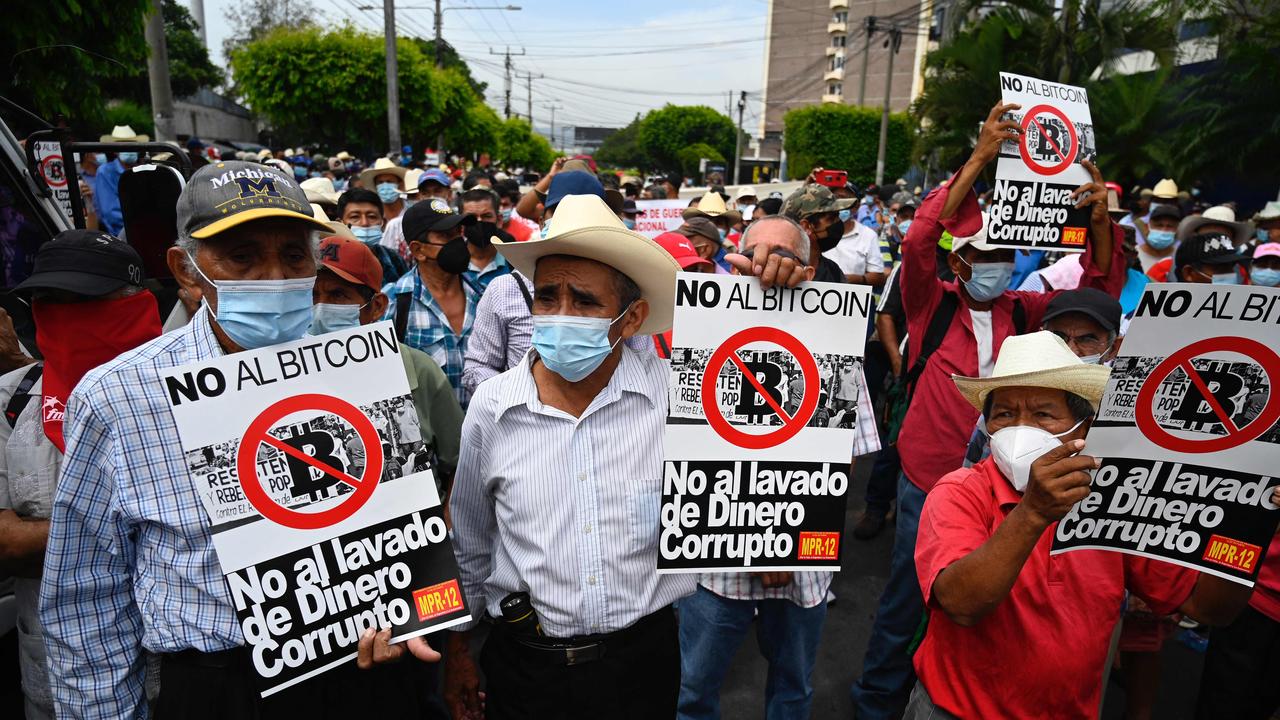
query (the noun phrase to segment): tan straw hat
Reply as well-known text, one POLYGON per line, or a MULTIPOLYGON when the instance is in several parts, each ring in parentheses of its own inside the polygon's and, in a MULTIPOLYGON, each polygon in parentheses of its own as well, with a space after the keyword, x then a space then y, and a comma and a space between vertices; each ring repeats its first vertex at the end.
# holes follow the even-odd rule
POLYGON ((336 191, 331 180, 326 177, 314 177, 301 182, 300 185, 310 203, 322 203, 334 205, 338 203, 339 195, 336 191))
POLYGON ((1232 234, 1234 243, 1238 246, 1243 245, 1248 241, 1253 233, 1252 223, 1245 221, 1237 221, 1234 209, 1229 206, 1221 205, 1208 208, 1201 215, 1191 215, 1184 218, 1180 221, 1176 235, 1177 242, 1181 242, 1200 232, 1202 227, 1213 225, 1219 225, 1228 228, 1232 234))
POLYGON ((740 212, 728 208, 725 201, 718 192, 708 190, 696 205, 685 209, 682 214, 683 219, 687 220, 694 217, 714 218, 724 216, 729 219, 730 224, 735 224, 741 221, 742 217, 740 212))
POLYGON ((496 248, 525 277, 534 278, 538 260, 547 255, 567 255, 595 260, 618 270, 637 284, 650 309, 647 319, 638 330, 639 335, 664 332, 672 326, 676 280, 680 267, 674 258, 652 239, 626 229, 622 222, 600 197, 593 195, 568 195, 558 204, 545 239, 508 243, 497 237, 491 238, 496 248))
POLYGON ((1085 363, 1071 351, 1062 339, 1048 331, 1008 337, 1000 348, 991 377, 977 378, 953 375, 952 378, 958 390, 972 406, 981 411, 989 394, 995 389, 1005 387, 1036 387, 1063 390, 1077 395, 1087 400, 1096 412, 1111 371, 1105 366, 1085 363))
POLYGON ((102 135, 99 142, 148 142, 150 138, 146 135, 138 134, 129 125, 123 125, 119 126, 114 126, 112 133, 108 135, 102 135))
POLYGON ((1157 183, 1152 192, 1152 196, 1157 199, 1173 200, 1177 198, 1179 190, 1177 184, 1171 178, 1164 178, 1157 183))
POLYGON ((379 175, 389 174, 394 175, 403 182, 406 172, 406 168, 398 166, 388 158, 383 157, 377 159, 374 165, 361 172, 360 177, 361 186, 367 189, 374 190, 374 179, 379 175))

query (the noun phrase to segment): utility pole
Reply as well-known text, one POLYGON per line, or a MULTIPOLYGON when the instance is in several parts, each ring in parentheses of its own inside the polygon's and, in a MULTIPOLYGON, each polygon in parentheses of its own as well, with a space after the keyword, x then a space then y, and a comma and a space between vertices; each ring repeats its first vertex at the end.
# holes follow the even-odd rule
POLYGON ((442 41, 442 22, 443 12, 441 4, 441 0, 435 0, 434 7, 434 40, 435 62, 436 67, 443 68, 442 41))
POLYGON ((202 45, 207 49, 207 36, 204 9, 204 0, 191 0, 191 13, 199 28, 199 33, 202 45))
MULTIPOLYGON (((508 46, 502 55, 504 56, 504 116, 509 119, 511 115, 512 66, 511 59, 512 54, 508 46)), ((520 52, 515 54, 518 56, 525 55, 523 47, 520 52)), ((499 53, 494 52, 491 47, 490 52, 491 55, 498 55, 499 53)))
POLYGON ((550 132, 549 134, 553 145, 553 149, 558 140, 555 130, 555 111, 561 107, 553 103, 545 105, 551 112, 550 119, 550 132))
POLYGON ((151 0, 152 10, 145 27, 145 39, 149 49, 148 66, 150 94, 157 141, 171 141, 176 140, 173 128, 174 111, 162 9, 162 0, 151 0))
POLYGON ((877 18, 874 16, 868 16, 865 20, 866 35, 867 35, 862 53, 861 66, 861 73, 858 98, 858 105, 863 106, 865 99, 865 94, 868 69, 868 63, 869 49, 872 37, 877 29, 877 18))
POLYGON ((733 166, 733 184, 741 184, 740 175, 742 150, 741 146, 743 134, 743 121, 746 104, 746 91, 741 91, 739 97, 737 106, 738 112, 738 122, 736 130, 735 154, 733 166))
POLYGON ((533 105, 532 92, 532 79, 540 79, 544 77, 542 74, 534 75, 531 73, 524 73, 523 76, 526 82, 527 98, 527 116, 531 126, 533 125, 533 120, 532 109, 533 105))
POLYGON ((884 181, 884 176, 887 136, 890 107, 890 101, 894 59, 901 46, 902 32, 900 28, 892 27, 889 31, 889 38, 885 45, 889 48, 888 68, 886 74, 885 88, 879 139, 876 169, 876 185, 882 185, 884 181))
POLYGON ((386 80, 388 137, 391 152, 399 152, 402 146, 401 141, 398 90, 398 64, 396 50, 396 37, 394 0, 383 0, 386 65, 386 80))

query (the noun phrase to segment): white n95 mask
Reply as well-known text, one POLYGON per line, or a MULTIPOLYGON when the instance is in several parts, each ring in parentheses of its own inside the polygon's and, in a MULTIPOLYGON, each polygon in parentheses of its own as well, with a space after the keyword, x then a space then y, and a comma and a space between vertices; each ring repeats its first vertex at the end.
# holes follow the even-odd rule
POLYGON ((996 465, 1019 493, 1024 492, 1029 480, 1030 466, 1038 459, 1061 444, 1061 438, 1073 432, 1083 424, 1084 420, 1080 420, 1071 428, 1059 434, 1053 434, 1035 426, 1017 425, 1003 428, 990 436, 991 454, 996 465))

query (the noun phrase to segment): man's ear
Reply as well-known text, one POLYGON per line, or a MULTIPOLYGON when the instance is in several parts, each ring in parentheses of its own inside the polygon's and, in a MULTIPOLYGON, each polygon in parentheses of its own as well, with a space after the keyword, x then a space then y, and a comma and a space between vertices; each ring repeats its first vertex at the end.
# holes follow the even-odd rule
POLYGON ((389 305, 389 298, 384 292, 377 292, 371 300, 368 308, 372 313, 375 320, 382 317, 385 313, 389 305))
POLYGON ((805 281, 812 281, 816 274, 816 266, 812 265, 804 266, 805 281))
POLYGON ((947 256, 947 262, 949 267, 955 276, 966 281, 971 279, 971 273, 968 266, 963 260, 957 252, 950 252, 947 256))
POLYGON ((650 307, 646 299, 641 298, 634 303, 624 317, 620 325, 620 335, 624 339, 634 336, 647 319, 650 311, 650 307))
POLYGON ((166 253, 166 263, 178 284, 197 305, 203 297, 204 284, 198 274, 191 266, 195 259, 189 257, 185 251, 177 246, 169 247, 166 253))

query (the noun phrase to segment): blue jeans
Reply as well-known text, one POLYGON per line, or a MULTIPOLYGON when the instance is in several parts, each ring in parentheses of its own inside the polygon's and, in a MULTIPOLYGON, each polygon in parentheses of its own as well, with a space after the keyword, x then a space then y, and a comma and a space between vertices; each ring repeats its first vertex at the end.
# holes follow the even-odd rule
POLYGON ((856 719, 861 720, 888 720, 902 714, 916 679, 908 649, 919 627, 924 611, 923 600, 914 562, 914 555, 920 515, 926 495, 902 474, 898 481, 898 502, 895 534, 889 579, 881 596, 864 662, 862 675, 852 687, 851 693, 856 719))
POLYGON ((699 586, 696 593, 678 602, 681 661, 681 679, 677 717, 681 720, 713 720, 720 717, 720 692, 727 670, 753 619, 753 611, 758 609, 757 642, 769 668, 765 692, 766 720, 803 720, 809 718, 813 692, 810 680, 826 611, 825 601, 811 608, 803 608, 788 600, 739 600, 724 598, 699 586))

